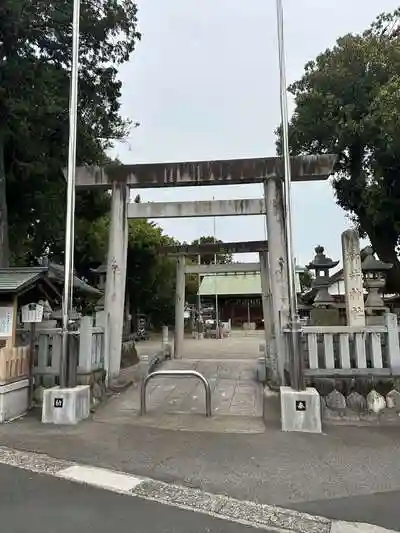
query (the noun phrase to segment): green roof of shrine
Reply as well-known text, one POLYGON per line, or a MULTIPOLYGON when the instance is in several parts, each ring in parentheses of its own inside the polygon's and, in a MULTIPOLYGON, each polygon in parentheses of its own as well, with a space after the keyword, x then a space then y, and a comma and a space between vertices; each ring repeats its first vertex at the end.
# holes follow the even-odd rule
MULTIPOLYGON (((260 273, 256 272, 248 273, 208 275, 204 276, 202 279, 198 293, 201 296, 213 296, 216 294, 223 296, 248 296, 261 295, 261 278, 260 273)), ((297 266, 296 269, 296 273, 304 272, 304 268, 297 266)), ((296 280, 297 287, 297 291, 300 292, 299 282, 296 280)))

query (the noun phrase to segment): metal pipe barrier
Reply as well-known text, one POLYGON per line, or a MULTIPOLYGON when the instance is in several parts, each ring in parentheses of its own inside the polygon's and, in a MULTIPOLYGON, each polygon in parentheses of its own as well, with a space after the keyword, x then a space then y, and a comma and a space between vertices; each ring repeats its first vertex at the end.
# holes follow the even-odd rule
POLYGON ((149 381, 157 377, 193 377, 199 379, 203 383, 205 391, 206 413, 207 418, 212 416, 211 399, 211 390, 209 382, 202 374, 196 371, 192 370, 159 370, 161 371, 156 371, 146 376, 142 383, 141 388, 140 415, 146 414, 146 389, 149 381))

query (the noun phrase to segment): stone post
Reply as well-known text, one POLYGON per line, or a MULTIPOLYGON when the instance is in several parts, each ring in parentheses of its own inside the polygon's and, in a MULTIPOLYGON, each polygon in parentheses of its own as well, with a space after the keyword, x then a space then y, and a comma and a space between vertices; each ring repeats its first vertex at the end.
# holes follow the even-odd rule
POLYGON ((105 355, 104 360, 109 379, 117 377, 120 371, 125 295, 126 272, 128 234, 127 204, 129 196, 129 190, 125 183, 114 182, 112 188, 111 219, 109 234, 109 243, 107 261, 107 271, 105 297, 105 325, 104 342, 105 355))
POLYGON ((177 257, 176 264, 176 289, 175 312, 175 322, 174 345, 174 358, 178 359, 182 357, 183 353, 184 335, 184 318, 185 296, 185 257, 181 255, 177 257))
POLYGON ((349 229, 343 232, 341 237, 342 241, 343 265, 345 289, 345 294, 347 321, 347 326, 365 326, 364 294, 363 293, 363 279, 361 263, 359 236, 356 230, 349 229))
POLYGON ((289 326, 289 302, 287 266, 286 241, 284 218, 283 189, 282 179, 277 178, 268 178, 264 184, 264 192, 267 215, 266 213, 269 256, 270 280, 270 284, 272 300, 273 320, 276 343, 276 348, 278 359, 278 369, 281 385, 285 385, 285 378, 284 374, 286 359, 285 339, 282 330, 289 326))
POLYGON ((89 316, 85 316, 80 319, 79 336, 79 346, 78 367, 80 371, 86 373, 90 373, 92 369, 92 352, 93 330, 93 317, 89 316))
POLYGON ((260 266, 260 271, 262 295, 262 302, 264 323, 265 343, 265 352, 268 366, 270 371, 271 379, 274 384, 279 384, 279 379, 278 364, 275 343, 274 341, 275 333, 273 329, 273 313, 269 274, 269 263, 268 252, 259 252, 260 266))
POLYGON ((394 375, 398 374, 400 367, 400 353, 399 338, 397 316, 392 313, 387 313, 385 316, 385 324, 387 328, 388 338, 387 336, 388 352, 389 366, 394 375))
POLYGON ((165 347, 167 344, 168 346, 169 337, 168 326, 164 325, 163 327, 162 325, 162 347, 165 347))

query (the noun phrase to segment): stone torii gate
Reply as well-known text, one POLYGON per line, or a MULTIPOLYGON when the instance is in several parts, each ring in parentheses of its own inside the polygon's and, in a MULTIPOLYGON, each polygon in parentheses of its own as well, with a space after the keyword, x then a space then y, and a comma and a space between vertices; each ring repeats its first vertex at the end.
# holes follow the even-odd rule
MULTIPOLYGON (((111 220, 108 252, 105 303, 105 365, 109 379, 119 375, 120 366, 127 256, 128 218, 142 218, 210 216, 256 215, 266 213, 268 238, 270 279, 274 327, 276 334, 276 346, 278 357, 280 380, 284 383, 283 370, 285 358, 282 329, 288 325, 289 313, 286 242, 284 219, 283 188, 284 167, 281 157, 227 160, 126 165, 113 164, 104 167, 84 166, 76 169, 76 188, 99 188, 112 190, 111 220), (240 184, 249 184, 264 183, 264 199, 232 201, 134 204, 129 202, 129 189, 240 184)), ((332 174, 335 157, 330 155, 291 157, 291 181, 306 181, 325 180, 332 174)))

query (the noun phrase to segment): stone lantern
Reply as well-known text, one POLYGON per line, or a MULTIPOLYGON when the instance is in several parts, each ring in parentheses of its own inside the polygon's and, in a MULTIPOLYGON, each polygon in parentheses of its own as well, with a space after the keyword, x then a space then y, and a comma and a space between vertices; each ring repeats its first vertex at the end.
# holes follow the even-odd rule
POLYGON ((368 293, 365 304, 366 312, 370 315, 382 313, 385 310, 383 296, 383 290, 386 284, 387 271, 391 269, 393 265, 388 263, 385 263, 375 258, 373 248, 369 246, 364 249, 363 252, 364 258, 361 265, 363 274, 363 284, 368 293))
POLYGON ((105 290, 106 281, 107 267, 107 261, 105 260, 100 266, 95 269, 91 269, 91 272, 96 275, 98 279, 97 288, 103 291, 105 290))
POLYGON ((328 289, 330 285, 330 279, 329 270, 335 267, 339 264, 339 261, 334 261, 325 255, 323 246, 317 246, 315 249, 316 254, 312 262, 308 266, 309 269, 315 270, 315 279, 312 284, 313 288, 317 289, 317 293, 314 302, 314 307, 327 307, 334 303, 334 297, 329 293, 328 289))

